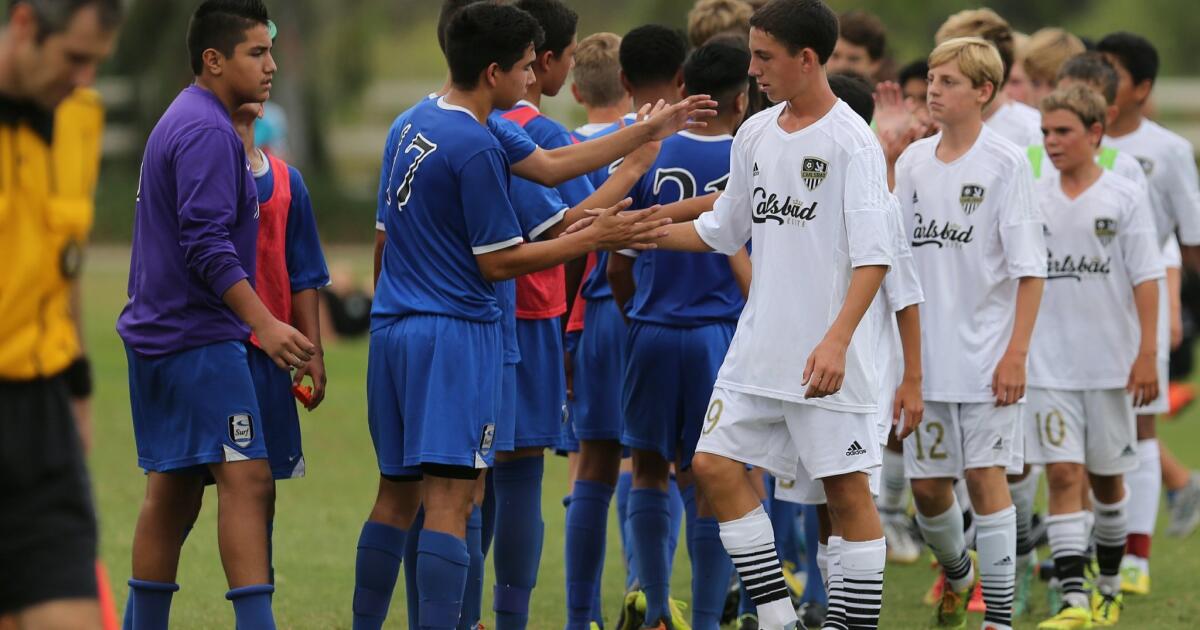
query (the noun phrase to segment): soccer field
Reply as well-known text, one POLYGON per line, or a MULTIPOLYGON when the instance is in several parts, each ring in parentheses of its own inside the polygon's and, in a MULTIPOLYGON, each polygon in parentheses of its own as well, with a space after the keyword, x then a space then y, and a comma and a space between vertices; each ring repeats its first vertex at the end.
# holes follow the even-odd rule
MULTIPOLYGON (((329 393, 321 409, 302 416, 308 478, 279 484, 274 546, 277 587, 273 605, 279 628, 316 629, 350 628, 356 539, 373 502, 378 477, 365 419, 366 339, 359 339, 326 346, 329 393)), ((85 281, 86 335, 96 374, 92 470, 101 523, 101 553, 108 568, 119 607, 123 604, 129 575, 131 539, 145 483, 137 467, 130 420, 125 357, 114 323, 124 303, 129 254, 121 248, 99 247, 91 251, 85 281)), ((1154 589, 1150 596, 1128 600, 1120 626, 1132 629, 1194 628, 1200 626, 1200 596, 1189 588, 1200 567, 1200 536, 1181 541, 1164 537, 1155 538, 1153 569, 1154 589)), ((232 608, 223 596, 227 589, 217 550, 215 493, 209 491, 204 511, 184 550, 172 612, 174 628, 217 628, 233 626, 232 608)), ((533 597, 530 628, 561 629, 565 617, 563 534, 566 460, 551 456, 547 458, 543 505, 546 533, 539 583, 533 597)), ((924 628, 929 614, 919 599, 935 575, 926 564, 908 567, 888 566, 882 628, 924 628)), ((1187 464, 1200 468, 1200 407, 1195 407, 1181 419, 1163 424, 1160 434, 1187 464)), ((613 509, 610 524, 603 600, 609 627, 615 624, 624 579, 613 509)), ((326 253, 331 264, 352 263, 359 278, 369 273, 369 245, 352 249, 336 248, 326 253)), ((673 596, 686 601, 691 598, 685 546, 679 545, 673 579, 673 596)), ((1040 584, 1034 594, 1035 612, 1014 627, 1032 629, 1046 615, 1045 590, 1040 584)), ((405 628, 403 585, 398 586, 387 628, 405 628)), ((485 585, 484 624, 490 627, 490 569, 485 585)), ((977 627, 982 615, 973 615, 970 627, 977 627)))

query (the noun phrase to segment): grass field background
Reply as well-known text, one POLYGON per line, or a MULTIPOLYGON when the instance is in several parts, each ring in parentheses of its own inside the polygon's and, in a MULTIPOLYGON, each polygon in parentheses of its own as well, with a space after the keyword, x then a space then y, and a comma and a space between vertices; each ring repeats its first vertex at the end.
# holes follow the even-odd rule
MULTIPOLYGON (((314 414, 301 411, 308 478, 283 482, 279 485, 275 534, 276 593, 273 607, 280 628, 333 629, 350 627, 356 540, 362 523, 372 506, 376 489, 377 471, 366 425, 365 384, 367 344, 365 338, 338 342, 325 347, 330 390, 324 403, 314 414)), ((110 573, 119 607, 125 600, 134 525, 145 485, 137 465, 129 411, 125 355, 114 324, 124 302, 129 252, 105 246, 91 251, 83 289, 88 343, 96 373, 92 470, 101 523, 101 553, 110 573)), ((1200 597, 1192 587, 1200 568, 1200 535, 1181 541, 1160 536, 1154 540, 1153 594, 1128 600, 1121 626, 1132 629, 1200 628, 1200 597)), ((223 596, 227 589, 217 550, 215 493, 210 488, 202 515, 184 550, 172 612, 173 628, 233 628, 232 608, 223 596)), ((533 595, 530 629, 562 629, 565 617, 563 538, 565 511, 561 503, 566 487, 566 460, 547 456, 543 504, 546 533, 538 586, 533 595)), ((919 598, 935 576, 925 564, 906 567, 888 565, 882 628, 924 628, 929 615, 919 598)), ((1200 468, 1200 411, 1196 407, 1177 421, 1164 423, 1159 433, 1187 464, 1200 468)), ((611 513, 603 598, 609 627, 615 625, 624 580, 613 509, 611 513)), ((369 274, 369 247, 328 251, 331 264, 351 265, 359 278, 369 274)), ((673 596, 690 600, 688 564, 682 543, 675 562, 673 596)), ((1037 586, 1034 615, 1021 620, 1016 627, 1032 629, 1046 614, 1045 589, 1037 586)), ((387 629, 406 627, 402 582, 397 589, 387 629)), ((492 627, 490 609, 491 561, 485 586, 484 625, 492 627)), ((978 627, 982 616, 974 615, 970 627, 978 627)))

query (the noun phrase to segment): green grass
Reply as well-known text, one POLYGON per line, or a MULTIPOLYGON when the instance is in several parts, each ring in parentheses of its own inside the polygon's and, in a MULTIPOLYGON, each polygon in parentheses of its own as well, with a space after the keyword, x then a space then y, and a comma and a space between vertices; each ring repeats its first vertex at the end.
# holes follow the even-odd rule
MULTIPOLYGON (((366 342, 360 339, 333 344, 326 348, 330 387, 325 404, 314 413, 302 415, 309 477, 280 484, 275 529, 275 558, 278 588, 274 607, 280 628, 329 629, 350 627, 355 547, 359 529, 373 502, 377 475, 365 420, 366 342)), ((91 463, 101 522, 101 552, 110 572, 117 602, 125 601, 132 533, 145 483, 136 463, 129 411, 125 356, 114 325, 124 301, 128 256, 121 248, 98 248, 91 254, 85 283, 87 336, 97 375, 94 448, 91 463)), ((1122 627, 1143 629, 1195 628, 1200 617, 1200 597, 1189 587, 1200 567, 1200 537, 1181 541, 1161 536, 1155 540, 1152 595, 1127 601, 1122 627)), ((232 609, 223 597, 226 587, 216 545, 214 494, 210 493, 201 519, 185 544, 178 581, 183 589, 175 596, 172 617, 174 628, 232 627, 232 609)), ((562 628, 565 608, 563 544, 564 510, 560 501, 566 489, 566 468, 564 459, 548 456, 543 505, 546 533, 538 587, 533 596, 531 629, 562 628)), ((883 628, 923 628, 929 612, 918 601, 934 575, 925 565, 909 567, 888 566, 883 628)), ((1195 408, 1181 420, 1164 424, 1160 432, 1187 464, 1200 468, 1200 453, 1191 447, 1200 439, 1200 413, 1195 408)), ((615 623, 623 577, 617 532, 610 522, 603 598, 610 625, 615 623)), ((368 271, 368 247, 330 251, 330 263, 349 262, 361 276, 368 271)), ((690 595, 687 559, 681 544, 672 585, 675 595, 687 601, 690 595)), ((405 627, 403 585, 398 588, 387 628, 405 627)), ((1016 627, 1032 629, 1046 612, 1044 587, 1039 586, 1034 597, 1036 614, 1016 627)), ((485 611, 490 611, 490 574, 485 586, 485 611)), ((489 612, 485 614, 484 624, 494 628, 489 612)), ((971 628, 981 620, 975 615, 971 628)))

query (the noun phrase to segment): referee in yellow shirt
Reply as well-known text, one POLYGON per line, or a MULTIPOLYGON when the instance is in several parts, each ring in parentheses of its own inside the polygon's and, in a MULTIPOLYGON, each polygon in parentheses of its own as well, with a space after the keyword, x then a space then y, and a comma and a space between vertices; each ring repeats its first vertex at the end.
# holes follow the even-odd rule
POLYGON ((0 621, 24 630, 100 628, 95 572, 96 525, 83 448, 70 402, 90 397, 91 373, 73 317, 72 297, 82 262, 82 249, 91 225, 104 112, 95 94, 85 89, 114 44, 121 11, 121 0, 7 0, 7 21, 0 31, 0 253, 6 265, 0 280, 0 621))

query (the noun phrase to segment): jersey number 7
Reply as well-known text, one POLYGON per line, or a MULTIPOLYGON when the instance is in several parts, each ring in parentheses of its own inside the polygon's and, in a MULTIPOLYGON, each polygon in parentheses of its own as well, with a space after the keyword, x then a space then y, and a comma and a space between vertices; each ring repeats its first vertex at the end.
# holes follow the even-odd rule
POLYGON ((417 152, 416 156, 410 164, 401 184, 396 190, 397 210, 403 209, 409 199, 412 189, 412 183, 416 173, 422 162, 431 154, 437 150, 438 146, 423 136, 421 133, 417 133, 408 146, 404 149, 404 153, 417 152))

